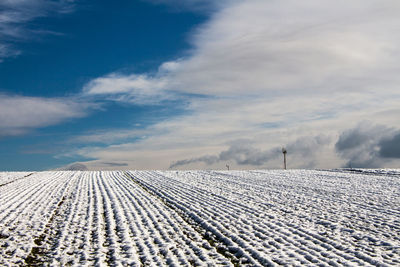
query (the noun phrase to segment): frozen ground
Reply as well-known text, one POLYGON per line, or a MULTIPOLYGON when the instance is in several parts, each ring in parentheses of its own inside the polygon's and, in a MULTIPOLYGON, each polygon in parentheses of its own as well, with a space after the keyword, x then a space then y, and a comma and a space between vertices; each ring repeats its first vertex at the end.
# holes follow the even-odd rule
POLYGON ((21 179, 28 175, 32 174, 28 172, 0 172, 0 186, 2 186, 12 182, 18 179, 21 179))
POLYGON ((0 173, 0 266, 30 265, 125 266, 168 266, 247 265, 251 266, 286 265, 332 266, 349 265, 400 265, 400 170, 344 170, 322 171, 297 170, 287 171, 256 171, 137 171, 91 172, 69 171, 26 173, 0 173))

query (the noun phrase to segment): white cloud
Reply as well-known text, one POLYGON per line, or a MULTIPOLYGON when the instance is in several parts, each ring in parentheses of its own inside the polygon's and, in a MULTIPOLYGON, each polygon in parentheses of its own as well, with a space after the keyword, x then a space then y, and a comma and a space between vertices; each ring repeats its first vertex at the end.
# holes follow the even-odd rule
MULTIPOLYGON (((229 148, 229 142, 244 138, 253 140, 257 149, 264 152, 276 146, 292 143, 304 137, 326 136, 332 142, 325 145, 315 167, 337 167, 345 162, 335 154, 334 143, 342 132, 367 118, 373 124, 380 123, 389 126, 398 125, 398 103, 400 96, 399 56, 400 38, 396 33, 400 25, 400 2, 393 0, 353 0, 349 1, 309 0, 302 1, 288 0, 252 0, 248 1, 227 1, 222 8, 212 14, 209 21, 194 31, 191 42, 193 47, 188 56, 162 65, 156 74, 136 74, 104 77, 106 82, 93 87, 93 92, 110 96, 115 91, 116 99, 136 99, 136 103, 145 102, 153 96, 167 96, 169 92, 206 95, 210 98, 191 98, 188 115, 175 118, 157 124, 148 129, 154 134, 139 142, 94 149, 87 148, 79 153, 105 161, 130 158, 132 162, 129 168, 166 168, 174 161, 191 159, 209 155, 216 155, 229 148)), ((298 157, 295 167, 310 166, 309 162, 298 157)), ((262 167, 279 167, 281 163, 272 161, 262 167)), ((199 161, 187 167, 204 167, 199 161)))
POLYGON ((116 130, 110 129, 112 130, 97 130, 94 132, 83 135, 75 136, 77 137, 72 137, 69 141, 72 143, 83 143, 87 144, 94 143, 111 144, 121 142, 121 140, 145 138, 147 135, 151 134, 151 130, 141 129, 130 129, 126 130, 126 129, 121 130, 121 129, 116 130))
MULTIPOLYGON (((99 79, 106 80, 111 87, 114 79, 118 93, 131 91, 127 88, 138 88, 139 90, 154 91, 161 88, 189 93, 206 94, 216 96, 261 95, 265 97, 310 95, 350 92, 369 92, 378 86, 387 93, 399 80, 395 74, 398 70, 397 59, 399 39, 395 33, 400 21, 397 12, 400 8, 400 4, 393 0, 378 1, 374 0, 363 1, 359 0, 333 2, 326 0, 318 0, 296 1, 292 0, 276 1, 253 0, 242 2, 234 2, 213 15, 209 22, 197 29, 192 39, 193 49, 189 57, 173 62, 168 62, 162 65, 159 72, 153 77, 147 75, 109 76, 99 79), (121 81, 129 81, 128 86, 124 85, 122 90, 118 89, 121 81)), ((100 91, 111 92, 101 86, 100 91)))
POLYGON ((16 96, 0 95, 0 137, 24 134, 33 129, 56 124, 69 119, 84 117, 87 113, 87 110, 94 105, 74 101, 70 99, 52 98, 27 97, 21 96, 16 96))
POLYGON ((134 74, 126 76, 114 73, 104 77, 100 77, 91 81, 84 86, 83 91, 84 95, 89 96, 97 96, 102 95, 102 97, 107 96, 111 99, 117 101, 129 102, 139 104, 155 104, 161 101, 172 97, 171 93, 168 94, 165 90, 167 84, 166 77, 150 77, 147 75, 138 75, 134 74))
POLYGON ((60 0, 56 1, 44 0, 0 0, 0 63, 4 58, 18 56, 21 52, 15 45, 16 42, 25 41, 32 38, 36 38, 40 35, 51 33, 51 32, 41 29, 33 29, 29 27, 29 22, 40 17, 51 16, 55 14, 70 13, 74 7, 74 1, 70 0, 60 0))
POLYGON ((13 48, 9 45, 3 44, 0 43, 0 64, 3 60, 3 58, 10 57, 14 57, 19 55, 20 53, 21 52, 13 48))
MULTIPOLYGON (((377 1, 341 1, 333 3, 329 1, 257 1, 253 0, 239 3, 222 10, 214 15, 211 20, 197 31, 193 41, 195 46, 193 56, 182 62, 180 70, 174 77, 177 85, 181 85, 180 89, 196 93, 203 93, 214 95, 262 94, 268 96, 287 94, 297 95, 323 93, 327 91, 348 91, 348 86, 355 87, 362 86, 361 90, 365 90, 366 84, 357 80, 368 78, 370 74, 397 70, 397 63, 392 57, 397 51, 398 36, 392 34, 400 21, 392 10, 381 13, 375 9, 377 1)), ((392 8, 399 7, 394 1, 384 1, 393 3, 392 8)))

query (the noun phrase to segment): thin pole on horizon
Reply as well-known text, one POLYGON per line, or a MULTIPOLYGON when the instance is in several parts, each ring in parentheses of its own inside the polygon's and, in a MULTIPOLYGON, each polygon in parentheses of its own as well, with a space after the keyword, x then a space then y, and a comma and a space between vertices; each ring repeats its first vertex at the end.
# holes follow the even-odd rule
POLYGON ((286 162, 286 157, 287 151, 283 146, 282 151, 284 158, 284 165, 283 166, 285 170, 287 169, 286 162))

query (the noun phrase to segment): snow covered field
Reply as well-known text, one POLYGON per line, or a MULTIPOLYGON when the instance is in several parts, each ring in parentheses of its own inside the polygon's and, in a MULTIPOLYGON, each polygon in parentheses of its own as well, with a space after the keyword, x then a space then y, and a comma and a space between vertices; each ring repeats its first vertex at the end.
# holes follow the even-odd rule
POLYGON ((16 180, 17 179, 21 179, 28 175, 32 174, 28 172, 0 172, 0 186, 2 186, 6 184, 10 183, 16 180))
POLYGON ((0 173, 0 266, 29 265, 38 264, 88 266, 96 265, 127 266, 154 265, 168 266, 247 265, 251 266, 286 265, 332 266, 347 265, 400 265, 400 170, 329 171, 294 170, 286 171, 257 170, 257 171, 132 171, 95 172, 64 171, 29 173, 0 173))

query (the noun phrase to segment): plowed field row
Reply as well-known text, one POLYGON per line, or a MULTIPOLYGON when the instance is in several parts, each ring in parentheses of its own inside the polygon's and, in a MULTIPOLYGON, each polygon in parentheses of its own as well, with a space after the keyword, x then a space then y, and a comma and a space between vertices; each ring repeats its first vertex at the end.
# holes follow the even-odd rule
POLYGON ((155 171, 110 171, 94 172, 64 171, 29 173, 0 173, 4 181, 0 189, 0 266, 30 265, 81 266, 199 266, 216 265, 220 266, 239 265, 257 266, 290 265, 328 266, 353 265, 400 265, 400 181, 398 173, 394 170, 389 173, 359 173, 297 170, 293 171, 232 171, 228 172, 206 171, 167 172, 155 171))
POLYGON ((221 250, 227 250, 240 264, 263 265, 283 264, 298 265, 309 265, 328 264, 333 266, 346 265, 400 265, 400 178, 395 176, 378 176, 346 173, 296 170, 284 172, 280 171, 194 172, 130 172, 131 176, 150 191, 162 198, 167 200, 174 206, 187 214, 218 242, 221 250))

